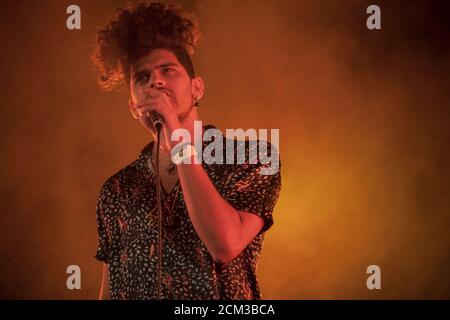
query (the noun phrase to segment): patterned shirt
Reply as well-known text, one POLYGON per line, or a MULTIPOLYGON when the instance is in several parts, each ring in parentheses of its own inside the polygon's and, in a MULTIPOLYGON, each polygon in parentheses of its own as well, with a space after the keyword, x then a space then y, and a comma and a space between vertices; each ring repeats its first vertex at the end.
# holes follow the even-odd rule
MULTIPOLYGON (((184 199, 181 186, 167 193, 162 189, 162 207, 163 211, 161 299, 262 299, 256 275, 256 269, 260 254, 265 233, 273 223, 272 213, 281 188, 280 164, 277 173, 270 175, 261 175, 260 171, 263 166, 269 166, 258 161, 255 165, 250 161, 251 149, 257 147, 253 143, 232 141, 231 146, 236 150, 238 143, 245 143, 245 163, 237 164, 238 153, 235 151, 234 164, 202 164, 207 174, 221 196, 237 210, 253 213, 263 218, 264 225, 261 231, 237 257, 224 264, 216 263, 199 237, 192 225, 184 199)), ((102 186, 97 203, 97 226, 99 242, 96 258, 108 264, 111 299, 157 299, 158 235, 158 213, 156 207, 156 176, 147 164, 153 147, 152 141, 140 153, 138 159, 109 178, 102 186)), ((221 136, 223 140, 223 159, 225 160, 227 137, 221 136)), ((208 145, 212 142, 203 142, 203 151, 208 145)), ((206 125, 205 129, 214 127, 206 125)))

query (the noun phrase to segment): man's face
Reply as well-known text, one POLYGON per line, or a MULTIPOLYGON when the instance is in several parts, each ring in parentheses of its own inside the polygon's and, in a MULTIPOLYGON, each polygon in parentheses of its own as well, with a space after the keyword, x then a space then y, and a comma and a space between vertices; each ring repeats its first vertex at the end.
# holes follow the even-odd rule
POLYGON ((143 91, 144 88, 148 88, 153 85, 159 88, 168 96, 178 117, 181 121, 187 116, 191 109, 193 104, 193 95, 192 82, 188 74, 183 65, 179 62, 174 53, 165 49, 155 49, 148 54, 140 58, 136 61, 135 65, 131 67, 130 80, 130 84, 131 98, 135 104, 139 104, 145 102, 147 95, 143 91))

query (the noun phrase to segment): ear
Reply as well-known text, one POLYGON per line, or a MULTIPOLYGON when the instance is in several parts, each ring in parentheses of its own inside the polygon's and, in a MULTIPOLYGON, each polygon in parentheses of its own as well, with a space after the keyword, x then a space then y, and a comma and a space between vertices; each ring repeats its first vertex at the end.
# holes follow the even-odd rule
POLYGON ((138 113, 136 107, 136 106, 133 100, 130 97, 129 102, 129 109, 134 119, 139 119, 138 113))
POLYGON ((193 99, 196 101, 200 100, 203 96, 205 87, 203 79, 199 77, 196 77, 192 79, 192 89, 193 99))

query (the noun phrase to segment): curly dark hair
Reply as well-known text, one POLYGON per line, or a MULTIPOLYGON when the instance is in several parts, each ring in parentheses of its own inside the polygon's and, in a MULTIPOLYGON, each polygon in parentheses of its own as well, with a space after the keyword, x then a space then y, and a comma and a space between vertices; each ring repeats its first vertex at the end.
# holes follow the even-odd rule
POLYGON ((130 68, 139 57, 155 49, 162 48, 171 50, 184 67, 191 78, 195 76, 192 62, 190 57, 198 46, 201 36, 197 20, 193 15, 184 12, 177 6, 158 3, 150 3, 146 1, 140 3, 135 7, 129 6, 125 9, 120 8, 116 10, 117 18, 110 22, 99 30, 97 34, 97 43, 91 58, 99 73, 99 85, 106 90, 111 90, 115 88, 122 82, 128 87, 130 79, 130 68))

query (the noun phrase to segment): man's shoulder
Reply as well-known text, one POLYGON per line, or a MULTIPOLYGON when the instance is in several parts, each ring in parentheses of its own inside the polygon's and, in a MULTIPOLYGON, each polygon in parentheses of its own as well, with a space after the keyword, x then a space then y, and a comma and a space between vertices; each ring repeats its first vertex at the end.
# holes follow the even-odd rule
POLYGON ((223 149, 228 158, 233 157, 234 162, 233 163, 238 165, 243 164, 264 165, 274 162, 278 164, 280 163, 279 151, 276 145, 264 139, 248 139, 244 140, 232 139, 225 137, 224 140, 224 147, 223 149))
POLYGON ((246 155, 247 155, 253 152, 258 152, 258 153, 270 156, 272 154, 278 154, 278 149, 275 144, 263 139, 247 139, 243 140, 234 138, 234 139, 229 138, 224 135, 223 145, 224 143, 224 150, 231 149, 235 151, 245 151, 246 155))
POLYGON ((208 148, 203 150, 203 160, 208 164, 217 164, 212 168, 216 168, 218 164, 224 164, 227 172, 261 171, 262 175, 271 175, 275 174, 279 171, 281 163, 277 146, 263 139, 243 139, 232 138, 221 135, 218 141, 214 138, 215 143, 207 144, 208 148), (222 154, 217 154, 218 151, 222 154))

